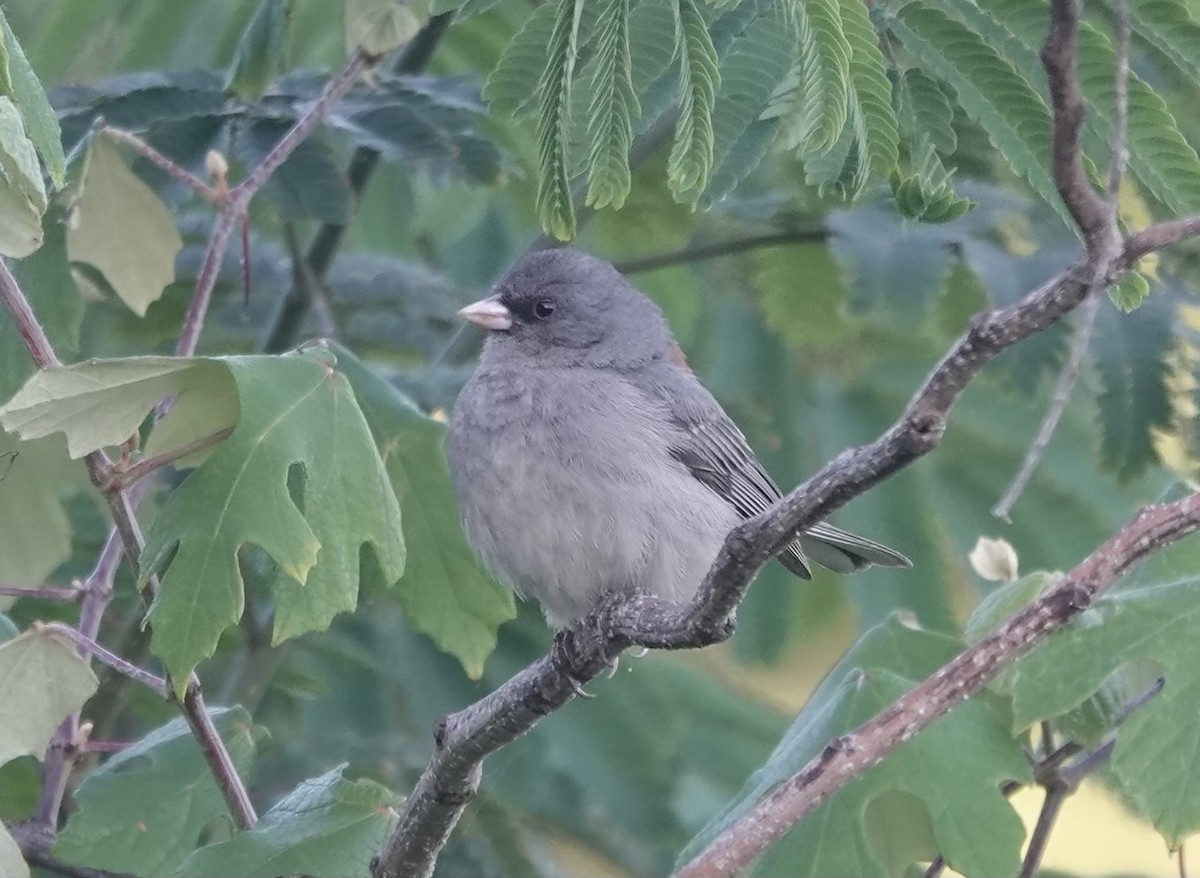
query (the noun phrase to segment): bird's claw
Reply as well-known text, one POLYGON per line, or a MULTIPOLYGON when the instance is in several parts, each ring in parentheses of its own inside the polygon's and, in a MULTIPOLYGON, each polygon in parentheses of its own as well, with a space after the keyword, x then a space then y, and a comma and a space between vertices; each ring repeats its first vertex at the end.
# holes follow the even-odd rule
POLYGON ((596 697, 593 693, 589 693, 584 689, 582 684, 575 678, 567 674, 566 679, 569 684, 577 696, 586 699, 592 699, 596 697))

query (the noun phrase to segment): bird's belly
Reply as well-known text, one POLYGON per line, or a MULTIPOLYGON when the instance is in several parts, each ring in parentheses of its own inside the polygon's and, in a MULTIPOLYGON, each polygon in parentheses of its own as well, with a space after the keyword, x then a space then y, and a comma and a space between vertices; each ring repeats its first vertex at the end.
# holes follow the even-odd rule
POLYGON ((474 469, 479 483, 472 496, 490 499, 462 509, 471 540, 486 564, 521 593, 538 599, 551 622, 560 626, 589 612, 607 592, 639 589, 678 602, 692 597, 737 518, 733 509, 688 473, 655 440, 632 433, 614 440, 589 442, 585 434, 566 442, 536 442, 520 428, 496 434, 474 469), (570 455, 558 450, 570 446, 570 455))

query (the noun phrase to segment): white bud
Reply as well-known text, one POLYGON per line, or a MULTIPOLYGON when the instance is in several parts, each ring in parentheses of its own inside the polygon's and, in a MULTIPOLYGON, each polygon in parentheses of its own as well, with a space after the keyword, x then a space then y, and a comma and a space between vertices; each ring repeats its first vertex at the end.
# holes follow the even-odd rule
POLYGON ((228 163, 223 154, 219 151, 214 149, 210 149, 205 156, 205 167, 210 179, 217 181, 224 181, 228 178, 229 168, 228 163))
POLYGON ((990 581, 1011 582, 1018 578, 1018 557, 1011 544, 1001 538, 990 538, 981 536, 969 556, 969 562, 976 573, 982 578, 990 581))

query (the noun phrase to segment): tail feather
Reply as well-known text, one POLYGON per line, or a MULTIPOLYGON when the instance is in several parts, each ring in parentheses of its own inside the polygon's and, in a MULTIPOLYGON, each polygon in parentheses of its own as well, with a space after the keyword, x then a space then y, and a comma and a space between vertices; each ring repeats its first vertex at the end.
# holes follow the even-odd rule
POLYGON ((778 557, 788 570, 804 579, 812 579, 811 561, 836 572, 846 574, 874 565, 893 567, 911 567, 911 561, 904 555, 884 545, 842 530, 824 523, 818 523, 807 530, 778 557))

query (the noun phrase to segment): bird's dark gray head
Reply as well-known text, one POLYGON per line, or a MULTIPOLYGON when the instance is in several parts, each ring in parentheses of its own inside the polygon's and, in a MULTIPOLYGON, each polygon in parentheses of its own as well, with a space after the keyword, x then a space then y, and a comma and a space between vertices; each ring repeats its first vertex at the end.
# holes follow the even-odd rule
POLYGON ((661 311, 652 301, 632 287, 611 264, 582 252, 568 249, 539 250, 522 257, 496 286, 493 296, 462 309, 460 315, 490 330, 484 353, 485 361, 528 360, 543 366, 569 366, 585 364, 600 368, 631 369, 668 356, 674 343, 661 311))

